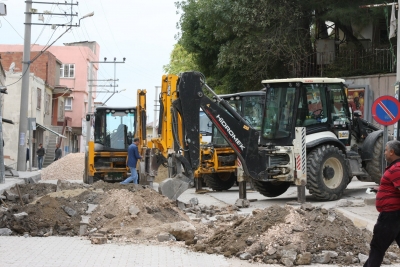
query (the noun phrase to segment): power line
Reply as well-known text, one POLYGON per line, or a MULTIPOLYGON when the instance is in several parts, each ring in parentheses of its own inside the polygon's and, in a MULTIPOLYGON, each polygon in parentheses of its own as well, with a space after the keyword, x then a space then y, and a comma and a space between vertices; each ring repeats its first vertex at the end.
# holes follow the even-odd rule
POLYGON ((24 39, 12 25, 3 15, 2 17, 12 28, 21 38, 23 41, 24 39))

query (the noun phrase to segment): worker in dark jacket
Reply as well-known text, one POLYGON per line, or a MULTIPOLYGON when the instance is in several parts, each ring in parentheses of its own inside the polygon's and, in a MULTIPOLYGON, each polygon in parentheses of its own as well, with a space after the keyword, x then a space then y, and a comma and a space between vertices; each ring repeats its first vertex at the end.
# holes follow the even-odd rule
POLYGON ((62 150, 60 149, 60 145, 58 144, 56 144, 55 155, 54 161, 56 161, 62 157, 62 150))
POLYGON ((394 240, 400 247, 400 141, 394 140, 387 142, 384 154, 388 165, 381 179, 376 198, 376 208, 380 213, 373 230, 373 236, 370 245, 370 251, 368 260, 365 262, 364 267, 376 267, 381 265, 386 251, 394 240))
POLYGON ((127 184, 131 182, 138 184, 138 176, 136 168, 137 162, 138 160, 142 158, 138 152, 139 138, 134 138, 132 143, 128 148, 128 153, 126 161, 126 165, 130 168, 131 174, 131 176, 125 179, 121 184, 127 184))
POLYGON ((40 170, 42 169, 43 159, 43 158, 46 153, 45 154, 45 149, 43 147, 41 143, 40 142, 39 147, 36 152, 37 153, 38 163, 38 169, 40 170))

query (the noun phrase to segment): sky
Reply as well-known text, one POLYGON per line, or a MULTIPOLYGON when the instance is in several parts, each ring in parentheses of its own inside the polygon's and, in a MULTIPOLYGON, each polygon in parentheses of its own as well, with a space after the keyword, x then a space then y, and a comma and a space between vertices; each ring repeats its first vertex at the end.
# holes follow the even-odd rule
MULTIPOLYGON (((73 24, 78 23, 80 18, 94 11, 94 16, 80 20, 80 27, 73 27, 71 31, 63 35, 54 45, 61 46, 66 43, 85 41, 96 41, 100 46, 100 61, 107 57, 107 62, 115 57, 120 62, 125 56, 126 60, 124 64, 116 64, 117 91, 122 91, 114 95, 107 101, 106 106, 136 106, 136 97, 137 89, 147 89, 147 98, 148 122, 153 121, 154 115, 155 86, 161 86, 161 78, 164 73, 162 66, 168 64, 173 45, 177 42, 175 37, 179 32, 176 26, 180 17, 174 3, 178 0, 78 0, 79 6, 73 6, 73 12, 79 13, 74 19, 73 24)), ((0 44, 24 44, 25 1, 19 0, 1 0, 7 7, 7 16, 0 17, 0 44)), ((66 28, 60 28, 55 31, 50 26, 32 25, 31 43, 42 45, 53 42, 64 32, 66 28)), ((70 12, 70 6, 47 4, 35 4, 31 6, 36 9, 38 13, 49 11, 56 13, 70 12)), ((114 79, 114 64, 99 64, 98 79, 114 79)), ((70 20, 64 16, 54 16, 44 15, 45 23, 51 23, 64 24, 70 20)), ((112 94, 102 93, 94 100, 104 102, 112 94)), ((36 2, 64 3, 65 1, 40 0, 36 2)), ((32 15, 32 23, 43 23, 38 20, 38 15, 32 15)), ((70 4, 71 0, 66 0, 70 4)))

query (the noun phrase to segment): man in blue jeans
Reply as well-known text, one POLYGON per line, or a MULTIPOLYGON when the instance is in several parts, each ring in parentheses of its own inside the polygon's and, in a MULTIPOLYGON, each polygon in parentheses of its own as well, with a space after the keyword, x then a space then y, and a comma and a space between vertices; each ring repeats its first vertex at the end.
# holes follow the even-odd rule
POLYGON ((121 184, 127 184, 131 182, 135 183, 133 184, 138 184, 138 175, 136 170, 137 160, 141 159, 142 158, 139 154, 138 150, 139 138, 134 138, 132 143, 128 148, 128 153, 127 157, 126 164, 130 169, 131 173, 131 176, 124 180, 121 184))
POLYGON ((45 149, 43 147, 41 143, 40 142, 39 147, 36 152, 37 153, 38 165, 38 169, 40 170, 42 169, 43 159, 43 158, 46 153, 45 154, 45 149))

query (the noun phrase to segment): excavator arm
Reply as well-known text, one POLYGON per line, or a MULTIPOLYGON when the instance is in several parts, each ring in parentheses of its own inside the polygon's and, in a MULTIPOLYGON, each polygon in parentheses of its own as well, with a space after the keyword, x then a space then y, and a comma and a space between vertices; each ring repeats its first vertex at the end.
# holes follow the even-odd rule
MULTIPOLYGON (((265 165, 267 161, 262 150, 259 152, 258 146, 259 132, 251 127, 225 100, 221 99, 205 82, 204 76, 198 72, 185 72, 180 74, 176 82, 176 97, 173 99, 171 107, 172 134, 174 141, 174 153, 169 153, 164 162, 167 160, 167 166, 169 170, 169 178, 159 184, 159 192, 164 195, 174 200, 190 186, 194 184, 194 174, 200 164, 200 131, 199 110, 201 108, 221 133, 228 143, 232 148, 240 161, 244 171, 249 176, 255 178, 268 175, 266 169, 265 165), (203 87, 207 88, 215 97, 215 101, 204 94, 203 87)), ((160 158, 162 153, 155 154, 156 150, 150 148, 150 158, 160 158)), ((154 164, 155 170, 159 165, 154 164)))
POLYGON ((196 72, 186 72, 181 74, 178 83, 178 92, 179 96, 172 104, 181 115, 185 128, 187 149, 188 150, 187 157, 195 170, 198 166, 199 162, 199 121, 198 110, 201 108, 217 128, 235 152, 242 164, 245 173, 254 178, 263 175, 264 166, 263 161, 259 156, 258 147, 259 132, 251 127, 227 102, 219 97, 205 82, 204 76, 200 73, 196 72), (205 95, 203 91, 204 86, 215 96, 216 102, 205 95))

